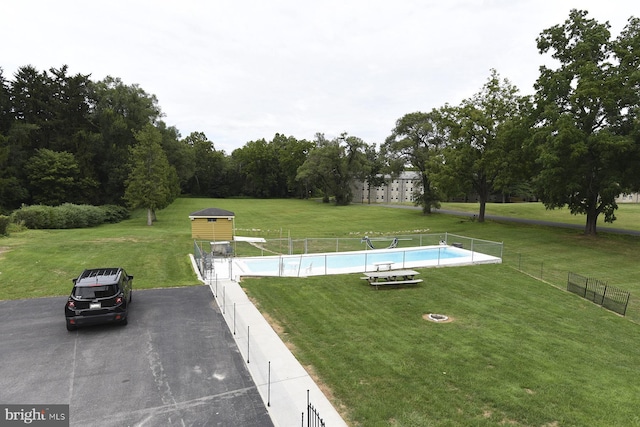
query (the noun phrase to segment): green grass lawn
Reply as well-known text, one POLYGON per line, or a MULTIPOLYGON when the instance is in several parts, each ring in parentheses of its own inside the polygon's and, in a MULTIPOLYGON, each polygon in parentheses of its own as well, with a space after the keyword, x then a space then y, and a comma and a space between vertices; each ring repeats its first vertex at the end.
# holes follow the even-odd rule
MULTIPOLYGON (((419 210, 360 205, 341 207, 301 200, 181 199, 158 213, 158 222, 148 228, 142 211, 122 223, 81 230, 22 230, 0 239, 0 300, 67 294, 71 287, 70 279, 87 267, 119 265, 135 276, 136 289, 198 284, 187 258, 193 247, 188 214, 210 206, 235 211, 238 234, 268 237, 361 237, 366 234, 453 233, 475 238, 504 242, 504 264, 420 270, 425 281, 418 287, 374 291, 355 275, 295 279, 269 278, 244 280, 242 284, 263 311, 283 327, 283 339, 294 345, 296 357, 312 368, 329 388, 351 426, 465 426, 473 425, 564 426, 640 426, 635 404, 640 393, 640 352, 636 352, 640 334, 640 284, 637 280, 638 237, 602 233, 596 238, 583 236, 580 230, 492 222, 478 223, 462 217, 440 214, 422 216, 419 210), (623 318, 563 290, 568 271, 600 279, 633 293, 628 315, 623 318), (454 321, 437 325, 422 318, 426 313, 443 313, 454 321), (545 282, 521 273, 518 269, 543 278, 545 282)), ((624 205, 617 216, 638 225, 640 221, 638 207, 624 205)), ((574 218, 565 210, 563 219, 543 219, 568 222, 574 218)))
POLYGON ((243 280, 243 285, 262 310, 278 321, 283 338, 293 344, 297 356, 303 364, 313 366, 316 373, 333 391, 337 407, 346 408, 345 415, 354 426, 482 426, 505 425, 532 426, 601 426, 640 425, 635 406, 640 388, 640 356, 636 350, 640 332, 637 325, 574 296, 520 274, 503 264, 421 270, 425 282, 417 287, 374 291, 356 275, 299 279, 262 278, 243 280), (446 314, 454 320, 449 323, 433 323, 422 319, 428 313, 446 314))
MULTIPOLYGON (((584 227, 586 219, 584 215, 571 215, 567 208, 547 210, 542 203, 490 203, 486 205, 486 215, 490 215, 519 218, 536 219, 546 221, 580 225, 584 227)), ((619 208, 616 212, 616 220, 612 223, 605 223, 603 216, 599 217, 597 227, 600 231, 612 228, 633 230, 640 231, 640 204, 620 204, 619 208)), ((442 203, 442 209, 465 212, 470 212, 477 213, 479 210, 479 203, 442 203)))

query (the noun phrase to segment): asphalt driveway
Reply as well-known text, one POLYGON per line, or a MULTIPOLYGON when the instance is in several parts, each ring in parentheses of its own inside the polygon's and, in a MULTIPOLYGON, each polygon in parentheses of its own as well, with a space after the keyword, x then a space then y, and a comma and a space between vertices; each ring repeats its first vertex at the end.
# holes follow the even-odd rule
POLYGON ((75 426, 225 426, 261 427, 273 425, 264 404, 208 287, 207 286, 147 290, 134 290, 128 326, 102 325, 67 332, 64 320, 64 297, 30 299, 0 302, 0 404, 70 404, 70 425, 75 426))

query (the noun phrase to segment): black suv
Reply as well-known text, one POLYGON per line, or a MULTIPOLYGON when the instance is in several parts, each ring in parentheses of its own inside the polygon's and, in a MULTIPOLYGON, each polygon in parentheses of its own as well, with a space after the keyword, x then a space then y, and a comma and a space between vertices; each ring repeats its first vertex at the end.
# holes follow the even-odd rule
POLYGON ((124 325, 127 324, 128 307, 132 300, 132 290, 133 276, 129 275, 121 268, 100 268, 84 270, 79 277, 73 279, 74 286, 65 306, 66 326, 69 331, 75 330, 78 326, 110 322, 118 322, 124 325))

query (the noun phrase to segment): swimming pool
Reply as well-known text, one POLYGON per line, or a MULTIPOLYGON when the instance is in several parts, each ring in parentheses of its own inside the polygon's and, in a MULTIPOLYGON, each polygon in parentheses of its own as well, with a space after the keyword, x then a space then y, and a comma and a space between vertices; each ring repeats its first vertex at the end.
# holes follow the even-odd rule
POLYGON ((315 254, 267 256, 257 257, 241 257, 229 259, 229 277, 250 276, 264 276, 297 277, 338 274, 357 273, 376 270, 379 264, 385 264, 393 269, 464 265, 487 263, 501 263, 501 258, 447 245, 437 245, 408 248, 401 248, 315 254))

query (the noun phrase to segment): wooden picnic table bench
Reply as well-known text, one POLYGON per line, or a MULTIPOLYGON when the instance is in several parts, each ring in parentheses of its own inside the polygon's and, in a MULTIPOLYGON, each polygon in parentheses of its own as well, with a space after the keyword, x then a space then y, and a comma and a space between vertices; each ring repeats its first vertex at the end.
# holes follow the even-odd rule
POLYGON ((372 264, 376 267, 376 271, 380 271, 391 270, 391 265, 395 262, 391 261, 384 261, 380 262, 376 262, 372 264))
POLYGON ((416 284, 422 282, 422 279, 416 279, 415 276, 419 274, 417 271, 411 270, 386 270, 388 271, 364 272, 365 277, 360 278, 368 281, 370 285, 378 287, 378 286, 389 285, 407 285, 416 284))

